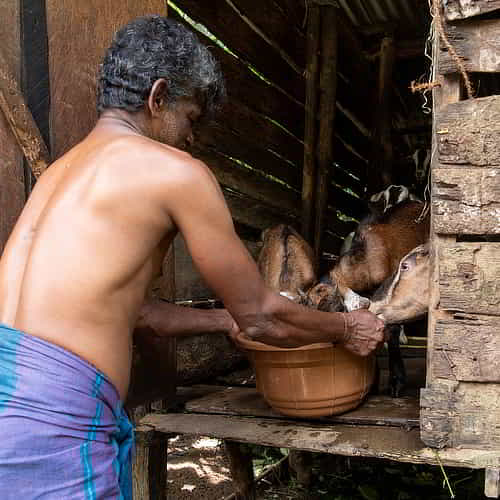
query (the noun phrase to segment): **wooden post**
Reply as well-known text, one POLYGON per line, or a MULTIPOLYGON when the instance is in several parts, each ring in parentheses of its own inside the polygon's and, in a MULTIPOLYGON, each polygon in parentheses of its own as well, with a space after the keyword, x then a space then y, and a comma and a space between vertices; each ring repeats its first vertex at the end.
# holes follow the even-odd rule
POLYGON ((392 178, 392 163, 393 157, 391 135, 391 96, 393 69, 395 57, 395 49, 393 37, 385 37, 382 41, 380 51, 378 89, 376 111, 374 115, 375 121, 373 126, 372 143, 372 159, 367 176, 368 180, 369 194, 377 192, 391 184, 392 178))
POLYGON ((133 471, 133 498, 137 499, 152 500, 167 500, 167 461, 168 439, 176 435, 163 434, 155 431, 151 428, 139 425, 136 429, 136 450, 133 471))
POLYGON ((226 452, 229 459, 231 473, 235 489, 235 498, 238 500, 255 500, 256 496, 254 475, 253 471, 252 458, 249 453, 244 453, 241 447, 241 444, 233 441, 225 440, 224 443, 226 452))
POLYGON ((302 486, 306 488, 311 485, 312 475, 312 461, 313 455, 311 452, 296 450, 289 450, 289 466, 294 472, 296 476, 298 483, 302 486))
POLYGON ((319 112, 319 130, 317 147, 318 169, 316 183, 316 192, 314 238, 314 244, 315 262, 319 262, 321 249, 324 215, 328 200, 328 191, 329 171, 332 161, 332 150, 334 134, 334 124, 336 104, 337 74, 337 23, 336 8, 332 6, 321 6, 321 58, 319 112))
POLYGON ((500 468, 496 467, 488 467, 485 471, 485 496, 488 498, 500 498, 500 468))
MULTIPOLYGON (((12 132, 4 113, 0 110, 0 147, 1 151, 0 158, 0 256, 3 251, 5 244, 22 209, 25 201, 24 177, 21 151, 12 132)), ((0 0, 0 11, 2 15, 0 22, 0 38, 2 42, 2 49, 6 62, 0 62, 0 70, 9 73, 18 81, 20 77, 21 48, 20 43, 20 0, 0 0)))
POLYGON ((303 174, 302 195, 302 235, 308 242, 312 243, 313 239, 314 209, 314 194, 316 171, 316 157, 315 159, 316 146, 317 94, 319 58, 319 41, 320 19, 319 6, 313 3, 309 6, 307 32, 306 67, 306 92, 305 115, 304 156, 303 174))

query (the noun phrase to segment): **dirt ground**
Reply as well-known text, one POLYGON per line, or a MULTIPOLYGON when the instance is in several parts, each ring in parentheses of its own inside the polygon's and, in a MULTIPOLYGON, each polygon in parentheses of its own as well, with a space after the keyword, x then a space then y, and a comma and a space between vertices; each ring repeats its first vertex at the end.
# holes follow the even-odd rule
POLYGON ((168 500, 183 500, 187 499, 208 500, 223 499, 230 495, 233 491, 229 468, 222 445, 217 439, 195 436, 181 436, 169 440, 168 457, 168 500))

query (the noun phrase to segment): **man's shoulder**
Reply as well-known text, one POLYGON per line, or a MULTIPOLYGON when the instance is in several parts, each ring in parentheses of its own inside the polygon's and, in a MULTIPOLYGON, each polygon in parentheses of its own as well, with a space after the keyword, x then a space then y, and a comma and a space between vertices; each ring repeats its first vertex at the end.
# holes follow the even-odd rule
POLYGON ((177 182, 184 182, 193 180, 200 177, 204 178, 208 177, 214 180, 216 179, 206 164, 202 161, 193 157, 190 153, 162 143, 140 136, 134 136, 123 139, 126 143, 118 146, 121 151, 127 151, 127 155, 136 169, 138 161, 143 168, 143 172, 147 172, 149 176, 161 184, 163 180, 169 184, 177 182))

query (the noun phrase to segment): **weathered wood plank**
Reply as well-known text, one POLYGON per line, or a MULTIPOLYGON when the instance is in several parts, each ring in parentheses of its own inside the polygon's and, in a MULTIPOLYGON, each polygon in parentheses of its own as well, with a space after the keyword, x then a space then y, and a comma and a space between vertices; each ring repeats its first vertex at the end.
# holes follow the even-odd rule
POLYGON ((287 14, 277 6, 274 0, 265 0, 257 2, 254 0, 238 0, 236 3, 241 12, 248 17, 253 24, 264 33, 264 35, 281 48, 292 60, 298 67, 303 69, 305 66, 305 48, 306 44, 304 31, 293 24, 287 14))
POLYGON ((500 95, 462 101, 448 105, 437 115, 436 136, 440 165, 468 165, 482 167, 500 167, 500 148, 498 148, 498 138, 500 134, 500 95))
POLYGON ((435 233, 452 234, 500 234, 500 169, 458 167, 460 168, 438 168, 433 171, 432 201, 434 224, 435 233))
MULTIPOLYGON (((414 398, 399 398, 395 399, 387 396, 369 396, 365 402, 358 408, 345 414, 329 417, 318 418, 319 421, 332 423, 373 425, 386 426, 419 427, 419 407, 418 400, 414 398)), ((283 419, 282 415, 272 409, 255 388, 235 387, 230 387, 219 392, 213 392, 204 396, 190 401, 186 404, 186 408, 189 412, 202 413, 262 417, 283 419)))
POLYGON ((500 447, 500 428, 497 424, 500 420, 500 411, 499 384, 449 381, 444 379, 437 379, 430 387, 421 391, 421 433, 423 441, 430 446, 441 447, 445 446, 469 448, 478 450, 496 450, 497 454, 500 447))
POLYGON ((202 2, 195 0, 182 0, 176 4, 190 17, 195 21, 202 24, 240 58, 249 63, 268 79, 282 88, 296 100, 304 102, 305 83, 302 75, 293 70, 281 56, 239 16, 226 0, 213 0, 209 2, 202 2))
POLYGON ((440 250, 439 286, 440 290, 440 308, 471 313, 500 315, 500 243, 485 243, 458 243, 443 246, 440 250))
MULTIPOLYGON (((383 427, 375 429, 371 426, 319 425, 282 419, 278 421, 264 418, 248 418, 231 416, 194 414, 171 414, 149 414, 142 419, 141 425, 152 428, 160 432, 189 434, 209 436, 241 442, 256 443, 261 445, 351 456, 361 456, 382 458, 405 462, 437 464, 437 459, 433 449, 425 448, 419 437, 418 429, 408 430, 391 427, 383 427)), ((497 466, 499 462, 499 451, 452 449, 440 451, 439 457, 443 465, 476 468, 483 468, 490 465, 497 466)))
MULTIPOLYGON (((4 114, 0 110, 0 238, 0 256, 3 251, 5 244, 22 209, 25 201, 24 175, 22 161, 22 154, 11 131, 4 114)), ((21 50, 20 45, 20 2, 9 0, 0 0, 0 9, 4 21, 0 23, 0 40, 2 40, 2 50, 7 63, 5 69, 19 81, 20 75, 21 50)))
MULTIPOLYGON (((262 143, 259 144, 260 138, 265 136, 267 130, 271 128, 278 128, 269 122, 266 123, 267 126, 261 129, 262 136, 254 137, 255 129, 251 136, 243 134, 236 128, 237 132, 227 128, 222 120, 218 119, 218 122, 211 122, 208 126, 200 127, 196 137, 196 143, 197 147, 202 148, 214 149, 223 154, 255 166, 255 168, 272 176, 279 179, 298 190, 300 190, 301 184, 301 179, 300 164, 295 165, 291 164, 283 158, 262 147, 262 143)), ((293 142, 291 137, 289 142, 293 142)))
MULTIPOLYGON (((500 71, 500 19, 485 20, 481 19, 474 19, 466 23, 452 24, 445 24, 445 32, 450 42, 463 62, 466 71, 471 72, 496 72, 500 71)), ((458 72, 458 67, 455 61, 450 55, 446 48, 442 46, 439 59, 438 70, 442 74, 454 73, 458 72)))
POLYGON ((500 382, 500 337, 498 333, 500 329, 500 317, 455 314, 451 319, 438 319, 435 329, 433 375, 439 378, 445 378, 451 380, 475 382, 500 382))
POLYGON ((277 208, 266 204, 234 191, 229 191, 223 188, 223 193, 234 221, 256 229, 262 230, 281 223, 285 223, 293 225, 297 222, 298 218, 290 214, 288 215, 283 213, 277 208))
POLYGON ((193 156, 204 161, 213 172, 220 184, 230 188, 250 197, 281 210, 284 215, 297 215, 299 208, 299 193, 249 169, 226 157, 214 150, 201 149, 196 146, 192 148, 193 156))
POLYGON ((75 2, 71 0, 46 0, 49 47, 49 56, 51 99, 51 131, 52 155, 56 159, 83 138, 91 129, 97 119, 96 102, 96 76, 99 63, 116 30, 135 17, 147 14, 166 14, 166 9, 164 0, 146 0, 139 2, 132 0, 90 0, 83 2, 75 2))
POLYGON ((494 11, 500 9, 500 0, 449 0, 444 3, 444 11, 446 19, 449 21, 464 19, 494 11))

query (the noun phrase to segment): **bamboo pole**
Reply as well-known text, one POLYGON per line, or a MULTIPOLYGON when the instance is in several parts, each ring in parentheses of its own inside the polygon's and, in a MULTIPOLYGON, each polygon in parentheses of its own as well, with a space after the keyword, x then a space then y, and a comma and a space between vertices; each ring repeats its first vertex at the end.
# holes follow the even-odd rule
POLYGON ((306 88, 305 123, 304 148, 303 182, 302 189, 302 235, 307 241, 312 242, 313 235, 314 213, 314 194, 316 170, 315 150, 316 142, 317 91, 318 75, 320 14, 318 5, 313 4, 309 6, 307 33, 307 43, 306 88))
POLYGON ((317 148, 318 168, 316 179, 316 192, 314 238, 315 263, 319 261, 321 249, 324 215, 327 206, 328 196, 329 169, 332 161, 334 130, 334 123, 336 107, 337 73, 337 49, 338 41, 336 8, 331 6, 321 6, 321 58, 320 81, 319 116, 319 128, 317 148))

